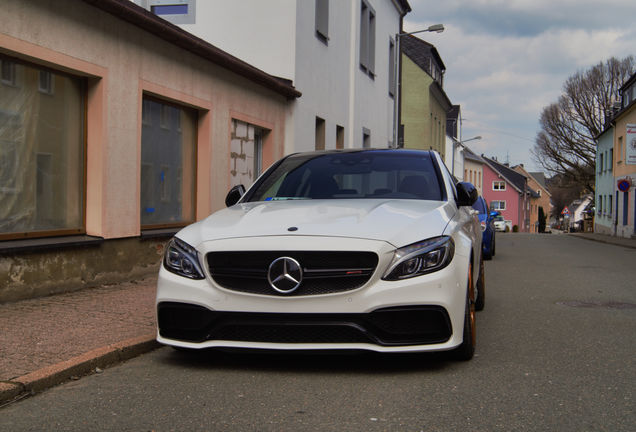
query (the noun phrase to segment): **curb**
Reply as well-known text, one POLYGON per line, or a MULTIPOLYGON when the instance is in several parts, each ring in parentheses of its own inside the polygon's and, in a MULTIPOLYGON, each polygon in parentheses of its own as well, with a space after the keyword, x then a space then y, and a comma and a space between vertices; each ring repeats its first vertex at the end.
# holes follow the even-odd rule
POLYGON ((622 247, 636 249, 636 242, 633 244, 628 241, 624 241, 622 242, 619 240, 608 239, 590 236, 582 234, 570 233, 568 235, 579 238, 591 241, 599 242, 600 243, 609 244, 622 247))
POLYGON ((0 408, 15 401, 62 383, 68 380, 87 375, 94 372, 96 368, 104 368, 130 359, 163 346, 154 339, 157 335, 153 334, 130 339, 93 350, 68 360, 52 365, 13 379, 9 381, 0 381, 0 408))

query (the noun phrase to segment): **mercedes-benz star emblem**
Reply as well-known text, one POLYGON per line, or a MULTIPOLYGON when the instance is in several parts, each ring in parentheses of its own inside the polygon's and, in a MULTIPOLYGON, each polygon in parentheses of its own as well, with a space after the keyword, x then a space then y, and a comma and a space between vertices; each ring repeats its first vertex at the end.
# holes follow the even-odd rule
POLYGON ((278 292, 284 294, 289 294, 296 290, 300 285, 302 281, 302 270, 300 264, 295 259, 288 257, 279 257, 270 264, 268 271, 268 280, 271 287, 278 292))

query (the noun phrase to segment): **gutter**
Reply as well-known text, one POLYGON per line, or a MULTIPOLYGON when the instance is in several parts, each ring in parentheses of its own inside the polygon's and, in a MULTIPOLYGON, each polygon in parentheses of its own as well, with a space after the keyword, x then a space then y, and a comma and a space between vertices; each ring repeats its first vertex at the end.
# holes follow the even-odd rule
POLYGON ((161 18, 128 0, 82 0, 86 3, 148 32, 176 46, 203 58, 249 80, 284 96, 289 100, 300 97, 302 93, 295 89, 289 80, 273 76, 239 59, 161 18))

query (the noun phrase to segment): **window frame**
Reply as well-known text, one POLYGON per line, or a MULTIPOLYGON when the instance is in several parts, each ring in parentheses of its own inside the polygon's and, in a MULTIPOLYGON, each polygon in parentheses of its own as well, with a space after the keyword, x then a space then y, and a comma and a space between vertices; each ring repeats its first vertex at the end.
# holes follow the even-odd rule
POLYGON ((329 39, 329 0, 315 0, 315 34, 318 39, 326 45, 328 45, 329 39))
POLYGON ((17 87, 17 65, 15 61, 8 59, 0 59, 0 83, 6 86, 13 87, 17 87), (5 69, 8 73, 8 76, 5 76, 5 69))
MULTIPOLYGON (((193 111, 193 121, 194 119, 193 131, 195 136, 193 152, 193 159, 192 180, 193 184, 192 197, 192 218, 176 222, 143 224, 141 218, 142 209, 141 196, 138 197, 139 213, 139 224, 141 232, 145 231, 157 229, 178 228, 183 227, 195 222, 196 218, 198 202, 197 197, 197 179, 199 167, 198 164, 198 145, 199 123, 199 110, 185 103, 181 104, 177 101, 162 98, 153 94, 143 92, 142 98, 142 119, 143 117, 143 101, 147 100, 181 110, 186 109, 193 111)), ((177 167, 177 172, 173 177, 178 184, 182 187, 183 177, 183 167, 177 167)), ((160 121, 159 127, 163 130, 169 130, 169 125, 165 125, 160 121)), ((176 194, 176 201, 182 203, 182 196, 176 194)), ((141 174, 142 164, 150 165, 140 160, 139 169, 141 174)), ((163 109, 160 108, 159 118, 161 119, 163 109)), ((148 123, 142 123, 147 126, 152 125, 152 121, 148 123)), ((150 184, 153 190, 153 194, 155 193, 154 184, 150 184)), ((143 180, 140 175, 140 187, 143 180)), ((139 143, 140 147, 143 145, 143 141, 139 143)), ((161 195, 161 185, 159 191, 161 195)))
POLYGON ((87 201, 87 165, 88 161, 87 130, 88 116, 87 112, 88 102, 88 81, 86 77, 71 74, 66 72, 8 56, 1 55, 0 60, 9 62, 14 64, 16 82, 14 86, 18 86, 17 79, 17 65, 32 68, 38 72, 37 85, 37 91, 42 94, 47 94, 51 95, 54 93, 43 93, 40 89, 40 72, 44 71, 51 74, 51 85, 53 82, 52 75, 57 75, 76 80, 80 88, 80 95, 79 99, 80 107, 80 118, 77 124, 81 129, 80 149, 82 153, 82 170, 80 177, 82 184, 82 189, 79 195, 83 201, 79 207, 81 212, 80 218, 80 226, 76 228, 49 229, 41 230, 6 232, 0 232, 0 241, 10 240, 33 239, 53 237, 73 236, 86 235, 87 201))
POLYGON ((507 185, 505 181, 499 180, 493 180, 492 185, 492 190, 495 191, 506 191, 507 187, 507 185), (503 186, 503 187, 500 186, 504 185, 503 186))
POLYGON ((360 68, 372 79, 375 79, 375 51, 376 17, 376 13, 367 0, 361 0, 360 32, 359 57, 360 68))
POLYGON ((491 210, 501 211, 505 211, 507 209, 507 205, 506 200, 492 200, 490 204, 491 208, 491 210), (503 202, 503 208, 501 205, 503 202))
POLYGON ((389 76, 388 80, 389 90, 389 96, 394 99, 395 96, 395 90, 397 86, 397 64, 396 42, 391 36, 389 39, 389 76))

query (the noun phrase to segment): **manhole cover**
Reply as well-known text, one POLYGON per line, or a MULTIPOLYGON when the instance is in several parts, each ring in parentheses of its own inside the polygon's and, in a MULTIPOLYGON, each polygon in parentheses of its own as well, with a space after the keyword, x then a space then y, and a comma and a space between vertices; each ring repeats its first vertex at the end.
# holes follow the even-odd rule
POLYGON ((557 302, 558 305, 579 308, 589 308, 612 309, 636 309, 636 304, 619 302, 594 302, 572 301, 564 301, 562 302, 557 302))

